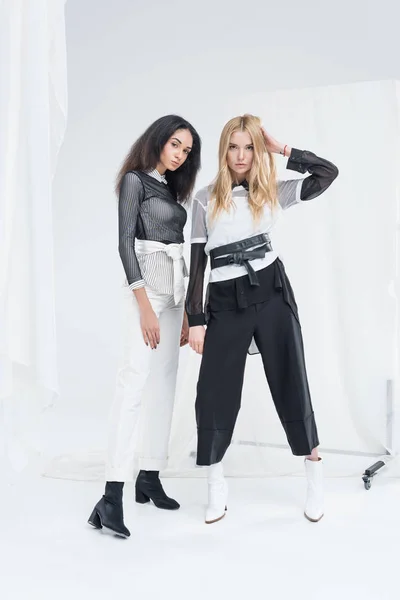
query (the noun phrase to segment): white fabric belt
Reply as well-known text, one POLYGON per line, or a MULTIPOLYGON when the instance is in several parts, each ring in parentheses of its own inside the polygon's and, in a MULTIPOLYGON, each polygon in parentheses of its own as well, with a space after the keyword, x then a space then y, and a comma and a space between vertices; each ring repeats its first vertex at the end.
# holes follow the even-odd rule
POLYGON ((188 277, 188 270, 183 255, 183 251, 184 245, 175 243, 167 244, 149 240, 140 240, 136 239, 135 248, 137 254, 146 255, 158 252, 164 252, 173 260, 173 278, 174 298, 175 304, 179 303, 185 294, 184 277, 188 277))

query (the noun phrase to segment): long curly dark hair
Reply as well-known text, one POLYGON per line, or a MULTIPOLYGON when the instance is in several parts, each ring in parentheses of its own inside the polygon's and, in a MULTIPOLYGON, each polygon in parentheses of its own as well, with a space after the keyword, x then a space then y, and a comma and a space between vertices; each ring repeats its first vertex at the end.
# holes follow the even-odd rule
POLYGON ((124 161, 116 179, 116 193, 119 194, 120 189, 123 178, 128 171, 140 171, 144 172, 154 169, 159 162, 161 153, 165 145, 177 130, 187 129, 191 134, 193 139, 192 151, 188 154, 186 161, 175 171, 166 171, 165 176, 171 189, 179 203, 184 203, 189 199, 194 187, 197 174, 201 165, 200 157, 201 153, 201 139, 197 132, 189 122, 177 115, 168 115, 160 118, 150 125, 146 130, 134 143, 124 161))

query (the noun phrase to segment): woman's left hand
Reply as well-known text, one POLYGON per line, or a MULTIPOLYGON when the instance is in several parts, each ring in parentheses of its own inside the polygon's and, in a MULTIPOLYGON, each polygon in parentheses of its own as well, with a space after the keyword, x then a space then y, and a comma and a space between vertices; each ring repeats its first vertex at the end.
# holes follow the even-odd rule
POLYGON ((180 347, 182 347, 188 343, 189 331, 189 326, 186 311, 184 313, 182 326, 180 340, 180 347))

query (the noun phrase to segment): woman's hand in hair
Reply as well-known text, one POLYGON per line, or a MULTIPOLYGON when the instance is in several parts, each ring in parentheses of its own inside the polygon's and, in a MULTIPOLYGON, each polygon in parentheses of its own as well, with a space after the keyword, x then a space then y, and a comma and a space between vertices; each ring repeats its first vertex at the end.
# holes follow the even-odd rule
POLYGON ((205 334, 205 329, 204 325, 190 327, 189 332, 189 344, 192 349, 197 353, 202 355, 203 353, 204 342, 205 334))
POLYGON ((283 154, 285 153, 285 156, 290 156, 291 148, 287 145, 281 143, 274 138, 268 133, 264 127, 261 127, 262 134, 266 145, 267 150, 272 153, 283 154))
POLYGON ((189 329, 188 318, 185 310, 184 313, 183 320, 180 339, 180 348, 188 343, 189 333, 189 329))

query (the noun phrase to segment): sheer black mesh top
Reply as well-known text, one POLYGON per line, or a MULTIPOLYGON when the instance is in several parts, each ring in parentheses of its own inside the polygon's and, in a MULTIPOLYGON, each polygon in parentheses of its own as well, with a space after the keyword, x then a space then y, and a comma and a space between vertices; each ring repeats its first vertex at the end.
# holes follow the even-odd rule
POLYGON ((183 231, 187 217, 186 211, 177 201, 166 183, 156 180, 152 175, 141 172, 128 172, 123 179, 120 191, 118 207, 119 229, 119 252, 123 265, 128 283, 131 288, 142 287, 144 283, 135 251, 135 239, 156 241, 167 244, 174 243, 180 244, 184 242, 183 231))

